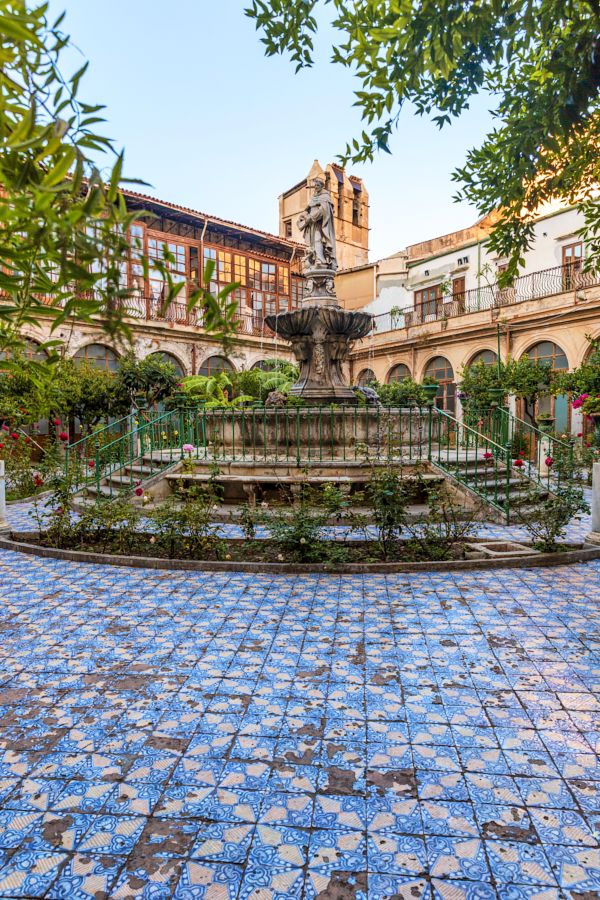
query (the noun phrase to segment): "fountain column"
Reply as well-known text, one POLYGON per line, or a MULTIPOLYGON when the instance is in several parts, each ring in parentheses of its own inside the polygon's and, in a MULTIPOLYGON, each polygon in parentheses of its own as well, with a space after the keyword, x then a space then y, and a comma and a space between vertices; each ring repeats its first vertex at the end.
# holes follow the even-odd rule
POLYGON ((333 207, 331 197, 322 180, 316 179, 314 185, 314 194, 304 212, 299 218, 298 224, 304 235, 307 248, 305 262, 306 292, 300 308, 266 317, 266 325, 277 334, 289 342, 300 369, 299 379, 292 387, 290 393, 314 404, 356 404, 359 400, 344 379, 343 364, 348 360, 354 341, 367 335, 373 327, 373 318, 369 313, 345 311, 338 303, 335 287, 335 275, 337 268, 333 207))

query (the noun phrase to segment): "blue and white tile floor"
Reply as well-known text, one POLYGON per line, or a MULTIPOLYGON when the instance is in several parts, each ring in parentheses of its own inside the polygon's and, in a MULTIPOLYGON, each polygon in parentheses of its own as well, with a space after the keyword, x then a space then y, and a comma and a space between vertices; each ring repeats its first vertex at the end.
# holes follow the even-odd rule
MULTIPOLYGON (((147 898, 379 900, 481 900, 485 898, 591 900, 600 899, 600 562, 561 568, 372 576, 279 576, 133 570, 41 559, 0 551, 0 898, 147 898)), ((25 509, 10 508, 15 527, 29 527, 25 509)))

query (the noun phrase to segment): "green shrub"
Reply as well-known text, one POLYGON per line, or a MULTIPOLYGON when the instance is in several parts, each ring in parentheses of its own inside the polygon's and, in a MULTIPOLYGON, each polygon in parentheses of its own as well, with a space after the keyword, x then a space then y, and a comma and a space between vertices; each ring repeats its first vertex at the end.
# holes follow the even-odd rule
POLYGON ((412 489, 408 487, 398 471, 390 467, 383 470, 374 470, 371 475, 366 493, 372 513, 372 519, 377 531, 376 536, 383 558, 388 559, 393 551, 398 552, 400 539, 406 523, 408 505, 412 496, 412 489))
POLYGON ((426 516, 414 521, 407 520, 406 529, 410 537, 409 546, 412 552, 423 559, 434 560, 443 560, 451 557, 455 547, 472 537, 476 527, 475 511, 469 508, 460 500, 456 499, 447 483, 433 486, 421 482, 426 491, 428 511, 426 516))
POLYGON ((560 539, 564 538, 567 526, 576 517, 589 512, 589 506, 586 501, 583 490, 578 484, 568 482, 562 485, 559 494, 552 494, 542 499, 538 491, 532 490, 512 507, 517 520, 530 534, 535 548, 543 552, 552 552, 560 548, 560 539))
POLYGON ((316 488, 307 483, 301 483, 292 503, 286 504, 261 506, 255 524, 261 524, 267 529, 284 559, 292 559, 302 562, 320 562, 330 559, 333 555, 340 559, 340 549, 333 541, 322 540, 322 531, 332 517, 343 515, 349 504, 348 496, 334 485, 327 485, 321 488, 316 488))

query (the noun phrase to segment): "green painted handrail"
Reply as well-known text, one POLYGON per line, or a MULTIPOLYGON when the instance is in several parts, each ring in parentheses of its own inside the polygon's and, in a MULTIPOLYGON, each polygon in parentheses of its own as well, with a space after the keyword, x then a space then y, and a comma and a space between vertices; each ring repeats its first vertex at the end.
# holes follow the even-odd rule
POLYGON ((481 421, 476 427, 463 423, 450 413, 432 405, 425 407, 291 407, 280 409, 249 407, 178 408, 164 413, 95 448, 92 467, 82 474, 82 487, 94 482, 97 491, 111 498, 122 491, 130 491, 172 464, 186 458, 220 465, 232 462, 284 462, 296 468, 313 468, 328 463, 387 461, 397 464, 407 461, 429 460, 446 474, 509 519, 515 492, 536 487, 554 491, 557 472, 543 474, 539 468, 526 463, 514 465, 513 445, 507 440, 504 413, 492 413, 489 422, 481 421))
POLYGON ((574 458, 573 443, 557 437, 515 416, 506 409, 499 407, 491 412, 492 417, 498 424, 499 428, 505 431, 508 443, 512 450, 514 459, 521 458, 527 466, 528 473, 531 479, 553 493, 557 493, 564 481, 572 479, 574 468, 574 458), (545 460, 550 460, 549 466, 545 460))
POLYGON ((131 429, 133 414, 129 414, 104 426, 66 446, 65 451, 64 469, 66 477, 70 477, 74 490, 78 489, 90 480, 91 475, 88 470, 90 462, 94 465, 96 448, 101 444, 110 442, 106 439, 115 432, 121 432, 125 424, 124 434, 128 433, 131 429))
MULTIPOLYGON (((446 411, 433 407, 431 411, 432 419, 431 461, 468 490, 502 513, 509 523, 514 500, 513 487, 518 495, 521 487, 542 497, 542 492, 556 493, 565 477, 570 478, 573 471, 559 466, 554 470, 553 464, 542 466, 540 456, 547 451, 549 436, 539 430, 540 441, 536 449, 538 460, 530 460, 515 453, 511 435, 505 444, 486 433, 489 429, 500 435, 506 435, 501 418, 496 411, 492 411, 492 423, 496 417, 496 428, 487 428, 485 421, 476 428, 463 423, 446 411), (455 433, 454 447, 447 442, 445 452, 439 437, 439 424, 442 420, 446 422, 446 431, 455 433)), ((562 442, 567 450, 571 446, 562 442)))

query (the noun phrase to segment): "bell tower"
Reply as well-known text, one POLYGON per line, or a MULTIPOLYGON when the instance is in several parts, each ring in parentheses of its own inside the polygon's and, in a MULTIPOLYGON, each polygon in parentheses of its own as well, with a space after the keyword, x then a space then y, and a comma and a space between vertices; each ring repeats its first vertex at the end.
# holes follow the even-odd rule
POLYGON ((369 245, 369 200, 368 193, 362 179, 346 174, 345 170, 336 164, 329 164, 323 169, 318 160, 314 160, 313 164, 307 176, 279 197, 279 235, 302 243, 303 236, 296 222, 312 196, 315 179, 322 179, 332 198, 337 248, 338 270, 353 268, 368 263, 369 245))

